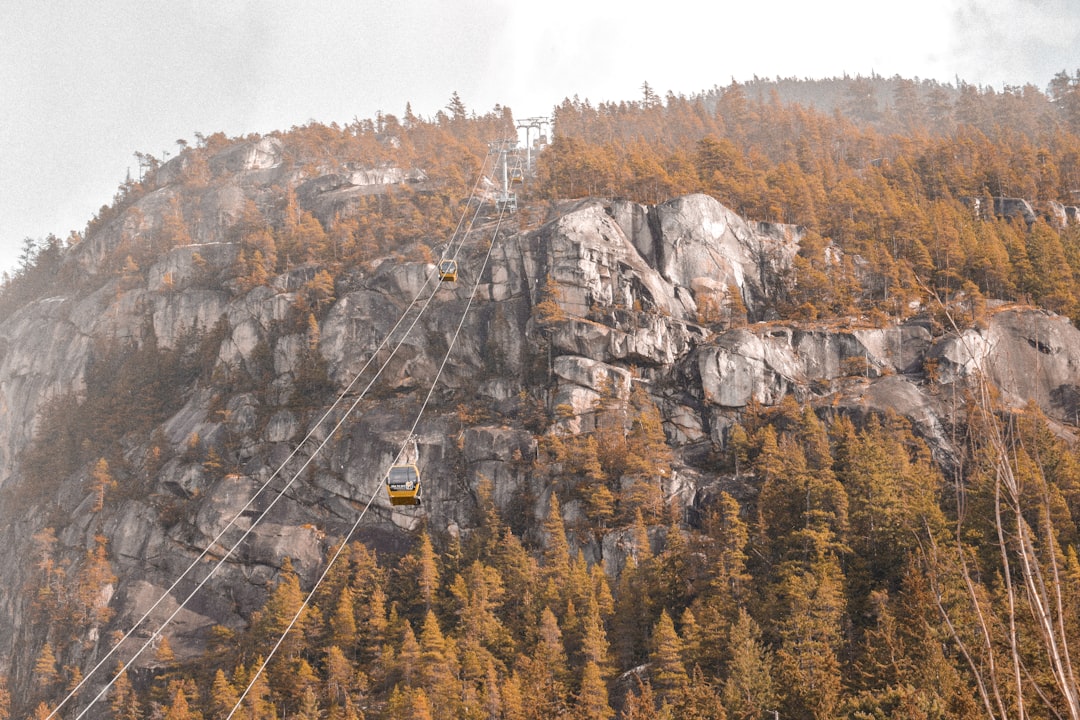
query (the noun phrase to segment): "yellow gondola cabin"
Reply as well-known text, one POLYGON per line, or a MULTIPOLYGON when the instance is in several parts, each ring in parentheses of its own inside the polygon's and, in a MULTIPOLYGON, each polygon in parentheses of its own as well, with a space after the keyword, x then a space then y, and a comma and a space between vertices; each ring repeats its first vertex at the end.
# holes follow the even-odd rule
POLYGON ((417 466, 411 465, 395 465, 390 468, 386 478, 387 491, 391 504, 395 506, 420 504, 420 476, 417 466))
POLYGON ((439 276, 441 281, 448 282, 455 282, 457 274, 457 263, 453 260, 444 260, 440 262, 439 269, 439 276))

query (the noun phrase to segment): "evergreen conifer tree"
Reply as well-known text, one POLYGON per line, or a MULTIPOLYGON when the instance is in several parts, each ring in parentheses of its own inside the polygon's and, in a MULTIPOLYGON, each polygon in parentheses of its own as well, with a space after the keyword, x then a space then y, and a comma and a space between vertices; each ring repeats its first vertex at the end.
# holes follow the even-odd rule
MULTIPOLYGON (((114 720, 138 720, 141 713, 140 703, 126 671, 120 670, 116 676, 109 698, 114 720)), ((122 663, 118 666, 122 668, 122 663)))
POLYGON ((172 696, 172 700, 164 716, 164 720, 196 720, 197 716, 190 709, 186 695, 182 687, 177 687, 172 696))
POLYGON ((653 647, 650 656, 652 686, 659 701, 664 702, 672 700, 679 689, 688 682, 688 676, 683 661, 683 645, 665 608, 653 629, 652 638, 653 647))
POLYGON ((596 662, 588 659, 581 671, 580 689, 577 695, 573 712, 574 720, 609 720, 615 715, 609 704, 607 688, 600 669, 596 662))
POLYGON ((628 693, 624 705, 622 715, 622 720, 661 720, 661 716, 657 711, 655 698, 649 681, 639 681, 638 691, 628 693))
POLYGON ((568 670, 561 630, 555 615, 546 607, 541 614, 537 643, 532 653, 519 656, 520 673, 523 698, 529 698, 524 707, 526 717, 530 720, 554 717, 565 712, 568 698, 567 683, 568 670))
POLYGON ((688 682, 681 686, 670 702, 665 705, 665 709, 670 717, 682 720, 727 720, 727 714, 719 696, 711 683, 707 680, 699 667, 695 667, 688 682))
POLYGON ((740 608, 735 622, 731 629, 728 643, 730 650, 727 677, 722 688, 722 698, 729 720, 750 720, 761 717, 762 709, 776 708, 777 694, 771 671, 771 656, 761 640, 760 629, 744 608, 740 608))
POLYGON ((556 493, 551 493, 549 508, 543 527, 545 538, 545 547, 542 558, 543 566, 542 574, 544 585, 540 600, 550 606, 558 607, 564 605, 568 596, 570 573, 570 553, 559 501, 556 493))
POLYGON ((57 660, 51 643, 46 641, 37 657, 34 667, 34 685, 43 692, 47 692, 59 682, 59 673, 57 660))
POLYGON ((239 699, 239 694, 226 676, 223 670, 219 668, 215 674, 210 693, 210 716, 207 720, 223 720, 235 707, 239 699))
POLYGON ((351 590, 347 586, 342 588, 332 615, 329 622, 331 631, 329 640, 336 646, 347 649, 352 652, 357 640, 357 630, 353 598, 351 590))

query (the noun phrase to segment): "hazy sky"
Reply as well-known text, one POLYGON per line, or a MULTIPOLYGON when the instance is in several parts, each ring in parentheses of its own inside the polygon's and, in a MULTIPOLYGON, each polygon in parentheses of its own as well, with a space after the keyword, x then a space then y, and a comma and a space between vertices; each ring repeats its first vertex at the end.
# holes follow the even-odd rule
POLYGON ((101 0, 92 4, 46 0, 5 0, 0 8, 0 270, 13 269, 23 239, 80 230, 135 166, 134 152, 175 153, 177 140, 221 131, 231 136, 289 128, 313 120, 346 122, 381 111, 401 115, 408 101, 417 115, 432 117, 456 90, 471 111, 486 112, 497 104, 508 105, 517 117, 546 115, 564 98, 576 95, 594 102, 638 99, 643 81, 660 93, 690 94, 755 76, 816 78, 875 73, 993 86, 1033 84, 1044 90, 1055 72, 1080 69, 1080 0, 910 0, 886 4, 855 0, 753 0, 707 4, 688 0, 553 0, 536 4, 515 0, 311 0, 302 3, 273 0, 101 0))

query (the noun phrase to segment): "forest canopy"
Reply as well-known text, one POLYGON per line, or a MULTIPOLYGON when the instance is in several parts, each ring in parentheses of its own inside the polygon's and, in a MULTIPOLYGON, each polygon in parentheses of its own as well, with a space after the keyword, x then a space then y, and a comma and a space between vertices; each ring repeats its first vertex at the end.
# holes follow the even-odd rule
MULTIPOLYGON (((716 88, 693 96, 659 96, 645 82, 642 100, 592 105, 588 100, 568 99, 552 110, 553 141, 538 157, 536 177, 521 192, 526 209, 518 221, 526 225, 546 218, 545 203, 582 196, 620 197, 651 204, 698 191, 709 194, 747 219, 801 225, 810 233, 800 253, 798 281, 778 310, 781 315, 821 318, 855 314, 901 317, 931 292, 947 300, 957 295, 1032 303, 1071 317, 1077 317, 1080 222, 1067 209, 1080 202, 1080 71, 1056 75, 1045 93, 1031 86, 995 89, 873 76, 818 81, 762 80, 716 88), (993 198, 1019 198, 1036 208, 1031 216, 1008 210, 993 198), (858 262, 829 262, 832 246, 858 262)), ((457 96, 432 119, 385 114, 344 126, 313 123, 272 134, 283 143, 284 162, 310 177, 348 167, 421 168, 429 181, 421 187, 398 186, 331 215, 313 216, 287 187, 247 213, 231 234, 244 248, 236 270, 244 290, 295 263, 312 262, 328 268, 332 275, 392 252, 415 252, 417 245, 450 233, 492 142, 516 135, 512 111, 501 107, 483 115, 470 114, 457 96)), ((121 185, 113 205, 102 208, 81 236, 26 241, 18 270, 4 282, 2 302, 8 308, 31 296, 60 271, 60 249, 100 230, 155 186, 158 161, 146 155, 147 175, 121 185)), ((208 159, 245 139, 215 134, 183 147, 180 180, 190 193, 214 183, 208 159)), ((151 252, 188 241, 199 219, 177 212, 173 228, 161 228, 153 243, 116 252, 115 268, 145 266, 151 252)))

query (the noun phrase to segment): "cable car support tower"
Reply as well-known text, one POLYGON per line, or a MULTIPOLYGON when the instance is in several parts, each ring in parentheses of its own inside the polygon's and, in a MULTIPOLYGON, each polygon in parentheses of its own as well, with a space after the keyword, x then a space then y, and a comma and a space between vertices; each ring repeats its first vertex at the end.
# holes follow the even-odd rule
POLYGON ((548 135, 544 134, 544 127, 548 128, 550 133, 551 119, 544 117, 533 117, 520 120, 515 124, 517 130, 525 129, 525 148, 519 147, 519 138, 497 140, 489 143, 489 155, 496 156, 494 167, 497 174, 495 200, 496 208, 503 212, 516 212, 518 205, 517 193, 511 189, 516 185, 523 184, 527 175, 531 178, 535 173, 533 148, 538 152, 548 145, 548 135), (531 130, 537 130, 535 140, 531 136, 531 130))
POLYGON ((524 178, 516 139, 504 139, 489 143, 489 154, 497 156, 495 167, 500 176, 495 200, 498 211, 517 212, 517 193, 510 189, 512 184, 521 182, 524 178))
POLYGON ((548 136, 550 135, 551 119, 547 117, 532 117, 520 119, 516 123, 516 129, 520 130, 525 129, 525 148, 526 152, 525 167, 527 171, 531 173, 534 171, 532 150, 534 142, 538 151, 548 144, 548 136), (530 131, 536 129, 537 135, 536 140, 530 143, 530 131), (548 133, 544 133, 544 127, 548 127, 548 133))

